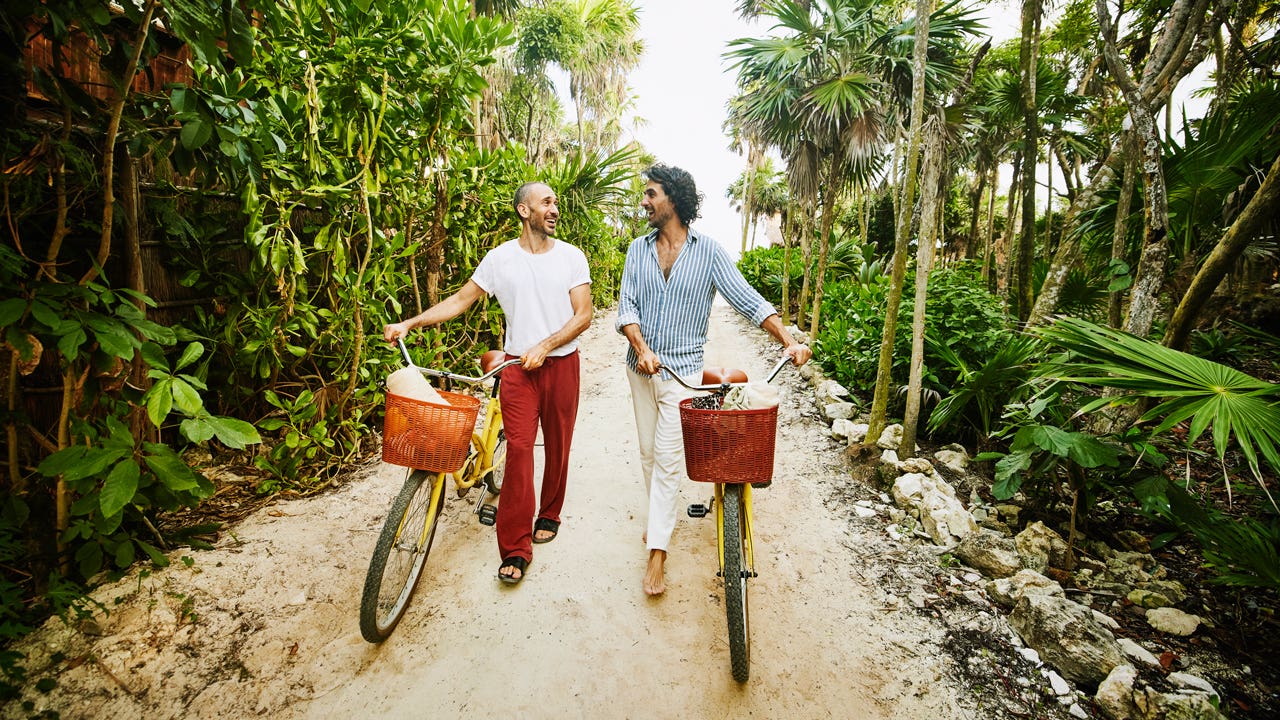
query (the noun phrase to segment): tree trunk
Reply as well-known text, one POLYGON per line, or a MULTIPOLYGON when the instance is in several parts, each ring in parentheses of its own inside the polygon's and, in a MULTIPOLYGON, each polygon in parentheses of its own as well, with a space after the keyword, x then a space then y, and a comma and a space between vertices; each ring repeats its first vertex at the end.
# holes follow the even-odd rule
POLYGON ((1019 149, 1014 155, 1012 162, 1011 180, 1008 192, 1005 220, 1006 225, 1001 235, 1001 239, 997 246, 995 256, 995 264, 997 279, 997 287, 1009 308, 1014 308, 1015 299, 1012 293, 1015 262, 1015 245, 1021 225, 1020 214, 1015 216, 1015 211, 1018 207, 1018 200, 1021 194, 1023 155, 1019 149))
POLYGON ((796 319, 797 325, 802 324, 807 316, 806 309, 809 298, 812 273, 811 261, 812 255, 813 207, 807 202, 802 202, 800 207, 802 215, 800 221, 800 238, 803 267, 802 285, 798 303, 796 319))
POLYGON ((87 284, 97 278, 101 268, 105 266, 110 256, 115 198, 114 191, 114 173, 115 147, 125 105, 129 97, 158 0, 147 0, 133 45, 133 53, 126 68, 119 90, 119 97, 113 102, 109 115, 109 120, 104 140, 102 168, 103 208, 100 239, 95 264, 88 269, 80 281, 81 286, 87 284))
POLYGON ((995 217, 994 212, 998 182, 998 163, 993 162, 990 169, 990 178, 988 182, 987 223, 983 247, 983 261, 981 273, 983 281, 988 290, 994 293, 995 287, 993 267, 994 263, 993 254, 994 250, 993 245, 995 226, 995 217))
POLYGON ((895 250, 893 258, 890 285, 886 302, 884 326, 880 349, 875 386, 866 442, 874 445, 886 425, 887 403, 890 390, 894 340, 900 301, 902 297, 917 178, 916 172, 922 141, 922 130, 925 94, 925 70, 932 0, 916 0, 916 34, 914 40, 913 65, 912 107, 903 194, 896 224, 895 250))
POLYGON ((789 213, 784 216, 782 232, 783 246, 783 256, 781 272, 782 283, 781 292, 781 306, 780 310, 781 320, 784 326, 790 324, 790 269, 791 235, 794 230, 793 219, 794 213, 789 213))
POLYGON ((979 245, 978 238, 978 229, 980 213, 980 207, 983 195, 986 189, 986 182, 987 176, 985 168, 979 167, 976 173, 974 191, 971 196, 971 205, 972 209, 969 228, 966 238, 963 256, 966 259, 975 259, 979 245))
POLYGON ((1203 263, 1176 309, 1164 335, 1163 344, 1174 349, 1184 349, 1190 332, 1194 327, 1203 306, 1251 241, 1265 224, 1273 221, 1280 209, 1280 158, 1276 158, 1261 186, 1203 263))
MULTIPOLYGON (((1197 66, 1207 52, 1207 46, 1194 42, 1203 26, 1208 0, 1196 0, 1193 7, 1190 0, 1176 0, 1167 20, 1164 32, 1150 54, 1141 86, 1136 86, 1126 71, 1112 72, 1117 82, 1130 88, 1125 97, 1135 91, 1151 112, 1157 112, 1169 99, 1178 81, 1197 66)), ((1073 232, 1076 219, 1099 204, 1101 191, 1110 185, 1125 158, 1125 150, 1116 142, 1089 182, 1081 191, 1063 218, 1063 239, 1054 255, 1028 322, 1029 326, 1044 325, 1055 311, 1063 283, 1080 256, 1080 237, 1073 232)), ((1098 0, 1097 6, 1101 27, 1104 20, 1109 29, 1110 23, 1104 0, 1098 0)), ((1108 31, 1103 33, 1114 51, 1114 39, 1108 31)))
MULTIPOLYGON (((1137 169, 1137 154, 1133 151, 1131 134, 1126 133, 1125 140, 1127 151, 1121 190, 1117 205, 1113 234, 1111 257, 1114 268, 1118 262, 1125 262, 1127 257, 1127 228, 1134 188, 1136 183, 1137 169)), ((1125 293, 1122 289, 1109 293, 1109 326, 1119 329, 1123 321, 1123 300, 1125 293)))
POLYGON ((834 161, 829 161, 828 183, 823 192, 822 227, 819 242, 818 263, 814 283, 814 293, 813 308, 810 318, 809 336, 811 340, 816 339, 818 331, 830 242, 830 237, 834 222, 834 212, 837 198, 834 161))
POLYGON ((941 174, 943 144, 939 120, 935 117, 930 119, 926 132, 921 201, 921 224, 918 242, 909 380, 903 423, 903 438, 898 450, 900 458, 914 457, 922 396, 927 290, 929 274, 932 267, 938 222, 939 204, 944 201, 941 174))
POLYGON ((1041 8, 1040 0, 1023 0, 1022 6, 1020 56, 1021 90, 1023 118, 1021 234, 1013 250, 1011 260, 1012 269, 1010 291, 1011 306, 1019 320, 1025 321, 1030 312, 1033 299, 1033 290, 1031 282, 1031 262, 1035 251, 1036 179, 1038 156, 1038 134, 1040 122, 1037 110, 1036 89, 1041 8))

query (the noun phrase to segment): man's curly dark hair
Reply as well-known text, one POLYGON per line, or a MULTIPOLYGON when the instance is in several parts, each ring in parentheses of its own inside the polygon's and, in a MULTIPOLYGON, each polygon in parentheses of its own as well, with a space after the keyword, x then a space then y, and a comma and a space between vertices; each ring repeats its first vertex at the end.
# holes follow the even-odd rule
POLYGON ((665 193, 671 200, 678 217, 683 225, 687 226, 700 216, 699 209, 704 196, 697 191, 695 181, 688 172, 680 168, 659 163, 651 166, 642 173, 645 178, 661 185, 665 193))

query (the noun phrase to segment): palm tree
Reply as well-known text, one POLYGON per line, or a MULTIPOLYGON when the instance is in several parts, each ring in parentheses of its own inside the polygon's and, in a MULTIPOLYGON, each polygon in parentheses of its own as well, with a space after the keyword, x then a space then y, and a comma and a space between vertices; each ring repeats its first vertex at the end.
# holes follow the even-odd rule
POLYGON ((821 207, 818 263, 809 333, 815 335, 819 324, 823 280, 836 205, 849 183, 881 148, 885 107, 882 101, 886 89, 876 73, 880 59, 871 51, 886 26, 875 12, 877 6, 864 0, 823 0, 813 12, 794 0, 783 0, 765 11, 784 35, 732 41, 727 56, 735 61, 741 93, 729 110, 736 125, 780 151, 787 158, 790 192, 801 204, 821 207))
POLYGON ((638 66, 643 50, 643 43, 639 38, 639 19, 636 7, 630 0, 575 0, 575 10, 581 20, 585 35, 575 52, 566 59, 566 69, 570 76, 570 92, 576 107, 578 144, 587 152, 610 148, 619 134, 617 120, 632 103, 628 87, 628 73, 638 66), (584 111, 590 112, 593 119, 589 133, 584 130, 584 111))

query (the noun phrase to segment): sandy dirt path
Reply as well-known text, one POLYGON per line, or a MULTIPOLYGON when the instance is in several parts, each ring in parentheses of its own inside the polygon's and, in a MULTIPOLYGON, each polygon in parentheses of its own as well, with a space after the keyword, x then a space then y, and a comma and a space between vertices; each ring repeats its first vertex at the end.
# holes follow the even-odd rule
MULTIPOLYGON (((778 380, 783 391, 774 485, 756 494, 757 577, 751 584, 752 679, 742 686, 731 679, 721 587, 716 577, 714 520, 681 517, 673 539, 666 596, 650 600, 640 590, 646 555, 641 539, 644 497, 622 357, 625 342, 612 329, 612 314, 601 314, 584 336, 582 400, 562 529, 555 542, 537 546, 527 580, 514 588, 495 581, 498 558, 492 528, 478 524, 468 500, 450 499, 422 582, 396 634, 381 645, 369 645, 359 635, 357 613, 365 567, 402 471, 373 461, 338 490, 315 498, 274 504, 224 533, 213 552, 188 553, 195 562, 126 578, 93 593, 109 613, 70 629, 54 620, 25 645, 34 677, 57 676, 58 686, 47 694, 28 692, 34 710, 55 709, 64 718, 449 718, 501 716, 523 718, 893 718, 899 720, 974 717, 935 646, 945 629, 905 607, 879 579, 901 572, 902 557, 880 554, 872 547, 883 530, 858 530, 832 500, 851 482, 838 445, 822 434, 810 388, 789 369, 778 380)), ((741 366, 758 379, 778 355, 765 334, 718 305, 707 355, 708 364, 741 366)), ((686 481, 681 502, 705 501, 711 488, 686 481)), ((3 717, 29 716, 16 701, 5 707, 3 717)))

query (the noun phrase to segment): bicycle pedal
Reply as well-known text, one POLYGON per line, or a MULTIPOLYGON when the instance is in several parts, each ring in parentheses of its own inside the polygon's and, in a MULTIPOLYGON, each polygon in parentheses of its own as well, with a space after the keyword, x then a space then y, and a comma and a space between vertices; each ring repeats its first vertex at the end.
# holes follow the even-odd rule
POLYGON ((753 489, 765 489, 770 487, 772 483, 772 479, 767 481, 759 482, 754 482, 750 484, 753 489))
POLYGON ((479 507, 477 511, 479 518, 479 522, 484 525, 491 526, 496 525, 496 520, 497 506, 485 504, 479 507))
POLYGON ((709 514, 710 510, 706 504, 698 503, 696 504, 690 504, 687 508, 687 516, 695 518, 702 518, 709 514))

